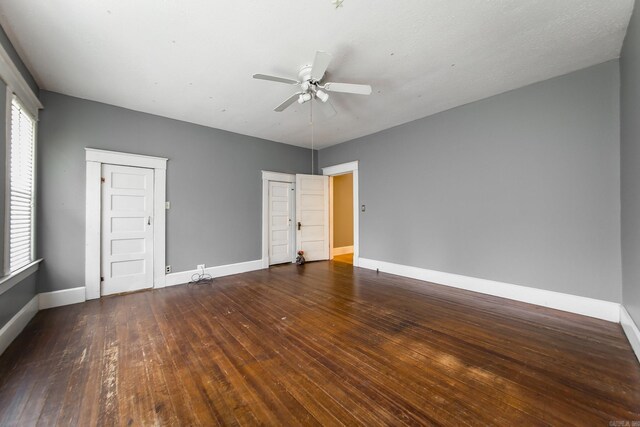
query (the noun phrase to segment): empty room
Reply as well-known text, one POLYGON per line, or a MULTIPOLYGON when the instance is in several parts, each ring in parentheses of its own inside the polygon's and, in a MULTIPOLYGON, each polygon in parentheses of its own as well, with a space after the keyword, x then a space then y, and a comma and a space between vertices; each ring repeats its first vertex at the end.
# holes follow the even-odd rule
POLYGON ((0 156, 0 426, 421 425, 519 425, 640 426, 640 7, 631 0, 411 0, 381 3, 358 0, 190 1, 140 1, 1 0, 0 9, 0 133, 4 146, 0 156))

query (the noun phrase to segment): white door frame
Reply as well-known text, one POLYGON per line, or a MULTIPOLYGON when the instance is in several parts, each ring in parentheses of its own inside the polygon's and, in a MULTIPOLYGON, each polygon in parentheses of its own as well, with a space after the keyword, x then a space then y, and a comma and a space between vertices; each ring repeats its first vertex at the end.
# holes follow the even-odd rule
POLYGON ((101 254, 101 171, 103 163, 127 166, 147 168, 154 170, 154 252, 153 258, 154 262, 153 283, 153 288, 162 288, 166 284, 165 261, 166 221, 166 167, 168 159, 143 155, 117 152, 89 148, 85 148, 86 159, 86 216, 85 249, 85 284, 87 300, 100 298, 101 254))
POLYGON ((329 230, 329 260, 334 260, 334 247, 333 249, 334 243, 333 244, 334 236, 334 218, 333 209, 334 187, 333 176, 329 176, 329 201, 328 205, 329 215, 329 222, 328 226, 329 230))
MULTIPOLYGON (((262 175, 262 268, 269 268, 269 235, 268 231, 269 217, 269 182, 272 181, 291 183, 295 192, 295 174, 288 174, 262 170, 262 175)), ((295 196, 292 200, 292 223, 295 224, 295 196)), ((293 243, 292 247, 295 254, 295 233, 293 231, 292 236, 293 243)), ((291 257, 293 263, 295 260, 295 255, 291 257)))
POLYGON ((354 249, 353 256, 353 266, 355 267, 359 266, 359 203, 358 180, 358 161, 349 162, 322 168, 323 175, 328 176, 334 176, 349 173, 353 173, 353 230, 354 234, 353 239, 353 245, 354 249))

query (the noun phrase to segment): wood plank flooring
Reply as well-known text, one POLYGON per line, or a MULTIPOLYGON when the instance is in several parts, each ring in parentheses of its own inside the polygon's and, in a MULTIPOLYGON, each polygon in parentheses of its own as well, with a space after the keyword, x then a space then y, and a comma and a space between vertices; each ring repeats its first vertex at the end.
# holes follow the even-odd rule
POLYGON ((553 310, 351 267, 340 262, 323 262, 283 266, 214 280, 212 285, 180 286, 113 297, 40 312, 0 358, 0 425, 367 425, 609 425, 610 421, 640 420, 640 367, 619 325, 553 310))
POLYGON ((334 256, 333 261, 336 262, 340 262, 349 264, 353 265, 353 253, 349 253, 349 254, 338 255, 334 256))

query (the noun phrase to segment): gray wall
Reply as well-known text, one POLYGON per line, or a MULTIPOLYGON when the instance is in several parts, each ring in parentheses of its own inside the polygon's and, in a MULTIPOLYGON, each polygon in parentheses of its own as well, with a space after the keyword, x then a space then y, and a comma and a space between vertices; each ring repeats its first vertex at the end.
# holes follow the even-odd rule
POLYGON ((36 272, 23 280, 1 295, 0 296, 0 329, 31 300, 36 294, 36 282, 38 273, 36 272))
POLYGON ((39 193, 38 216, 39 253, 45 260, 39 275, 39 292, 84 286, 85 174, 85 147, 136 153, 169 158, 167 174, 167 196, 172 208, 167 212, 167 264, 171 265, 174 272, 195 269, 198 263, 213 266, 261 259, 261 169, 291 173, 309 173, 311 167, 309 150, 142 113, 41 90, 41 100, 44 105, 39 124, 39 193))
POLYGON ((359 159, 359 201, 367 206, 366 213, 360 213, 360 253, 362 257, 618 302, 621 298, 619 102, 619 68, 616 60, 499 95, 319 151, 320 168, 359 159))
POLYGON ((623 287, 623 303, 636 323, 640 325, 640 13, 636 4, 624 44, 620 63, 621 73, 621 187, 622 209, 622 253, 623 287))
MULTIPOLYGON (((36 276, 32 275, 22 281, 6 292, 0 295, 0 329, 27 303, 36 295, 36 276)), ((5 118, 7 113, 6 108, 6 104, 3 100, 0 104, 0 136, 1 146, 0 153, 0 271, 4 270, 3 264, 4 258, 4 227, 5 211, 4 206, 5 194, 6 162, 6 123, 5 118)), ((0 26, 0 43, 10 56, 24 77, 36 94, 38 93, 38 88, 33 78, 19 57, 8 39, 4 31, 0 26)), ((4 82, 0 79, 0 94, 2 100, 6 99, 6 92, 7 88, 4 82)))

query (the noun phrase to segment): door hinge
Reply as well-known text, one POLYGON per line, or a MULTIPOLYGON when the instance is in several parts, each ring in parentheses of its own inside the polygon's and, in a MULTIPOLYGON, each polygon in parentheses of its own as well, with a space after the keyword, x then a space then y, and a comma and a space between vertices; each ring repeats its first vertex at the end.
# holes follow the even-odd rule
POLYGON ((104 281, 104 277, 101 276, 100 279, 101 283, 102 282, 104 281))
POLYGON ((104 183, 105 182, 105 178, 103 177, 101 177, 101 182, 104 183))

